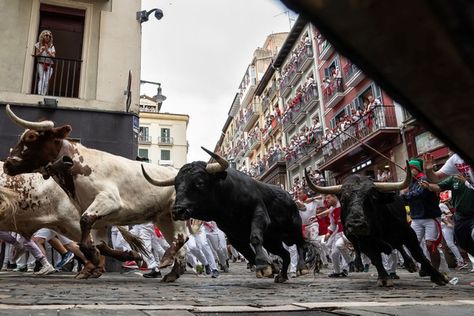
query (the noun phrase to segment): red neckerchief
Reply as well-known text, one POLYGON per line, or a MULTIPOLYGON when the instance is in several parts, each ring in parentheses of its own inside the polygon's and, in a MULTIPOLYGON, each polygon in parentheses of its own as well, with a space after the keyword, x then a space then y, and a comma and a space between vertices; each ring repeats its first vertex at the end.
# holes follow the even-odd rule
POLYGON ((421 179, 423 177, 425 177, 425 174, 421 172, 419 172, 415 177, 415 178, 417 181, 421 179))

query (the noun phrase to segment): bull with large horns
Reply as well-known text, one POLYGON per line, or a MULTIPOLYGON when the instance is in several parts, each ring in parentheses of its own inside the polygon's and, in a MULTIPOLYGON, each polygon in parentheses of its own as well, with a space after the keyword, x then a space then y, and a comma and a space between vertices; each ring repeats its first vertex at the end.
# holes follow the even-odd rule
POLYGON ((356 250, 365 253, 377 269, 379 286, 393 286, 393 281, 389 276, 382 263, 381 253, 389 254, 395 249, 399 250, 403 257, 407 268, 411 272, 415 272, 417 268, 412 259, 405 251, 403 245, 407 248, 415 260, 421 264, 421 269, 431 277, 431 281, 439 285, 444 285, 448 282, 447 278, 432 266, 430 262, 424 255, 415 233, 407 221, 405 207, 403 201, 395 191, 408 187, 411 182, 412 176, 407 161, 406 178, 400 182, 375 183, 367 177, 358 175, 352 175, 347 178, 342 185, 323 187, 314 185, 305 169, 305 176, 309 187, 316 193, 337 195, 341 204, 341 218, 345 235, 351 242, 356 250))
MULTIPOLYGON (((3 167, 6 174, 11 175, 33 172, 39 172, 46 178, 52 177, 67 194, 80 213, 81 249, 88 260, 83 270, 78 274, 78 278, 99 277, 105 270, 105 259, 98 254, 97 249, 113 256, 120 260, 129 260, 107 246, 107 235, 92 240, 90 234, 91 228, 105 228, 111 225, 120 225, 138 224, 153 221, 163 234, 171 246, 161 261, 162 267, 174 264, 172 271, 164 277, 164 281, 172 282, 177 279, 184 270, 185 264, 184 251, 180 249, 187 238, 188 232, 185 223, 172 221, 171 208, 174 203, 175 191, 171 188, 160 188, 150 185, 142 176, 140 170, 140 162, 92 149, 67 139, 72 127, 68 125, 55 127, 52 121, 32 122, 20 118, 6 105, 7 113, 14 122, 27 129, 22 135, 18 143, 12 150, 3 167)), ((167 178, 176 176, 176 169, 149 164, 149 171, 157 178, 167 178)))
POLYGON ((226 234, 230 243, 252 264, 256 265, 257 275, 270 276, 273 272, 271 263, 264 249, 282 258, 283 266, 275 278, 275 282, 280 283, 288 280, 287 271, 290 261, 290 256, 287 250, 283 247, 283 243, 289 246, 296 244, 299 255, 298 269, 299 273, 305 273, 304 252, 305 243, 303 237, 301 227, 301 220, 295 203, 287 192, 277 186, 268 184, 258 181, 243 173, 229 167, 228 161, 219 155, 203 148, 217 162, 209 163, 199 161, 186 164, 181 168, 176 176, 166 180, 157 180, 152 178, 142 166, 144 176, 151 183, 158 186, 174 186, 176 193, 176 200, 172 212, 174 220, 185 220, 192 218, 208 221, 214 221, 226 234))

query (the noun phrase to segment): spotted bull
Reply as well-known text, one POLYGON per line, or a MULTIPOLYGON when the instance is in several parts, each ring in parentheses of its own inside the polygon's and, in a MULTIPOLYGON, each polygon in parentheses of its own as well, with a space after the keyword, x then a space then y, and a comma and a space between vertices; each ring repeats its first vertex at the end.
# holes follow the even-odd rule
MULTIPOLYGON (((11 231, 16 232, 29 239, 36 231, 42 228, 49 228, 73 240, 79 240, 81 236, 80 223, 80 212, 71 202, 66 193, 51 179, 45 180, 40 174, 30 173, 13 176, 9 176, 0 171, 0 231, 11 231)), ((102 254, 109 255, 121 261, 142 259, 139 253, 132 251, 117 252, 109 248, 105 243, 98 246, 102 254)), ((144 253, 144 248, 142 242, 127 231, 119 228, 132 248, 144 253)), ((107 227, 94 227, 92 234, 94 240, 107 240, 107 227)), ((0 170, 3 169, 3 162, 0 162, 0 170)))
POLYGON ((304 271, 302 224, 296 205, 287 192, 276 186, 267 184, 254 180, 249 176, 234 169, 228 169, 229 164, 224 158, 203 148, 209 154, 218 162, 206 164, 202 161, 188 163, 181 168, 176 176, 164 181, 157 180, 148 175, 149 167, 143 168, 144 175, 150 183, 159 186, 169 186, 174 185, 176 192, 176 201, 172 212, 174 220, 185 220, 192 218, 208 221, 214 221, 226 234, 230 243, 252 264, 256 265, 258 275, 269 276, 273 273, 271 263, 263 248, 282 258, 283 267, 275 277, 275 282, 280 283, 288 280, 287 271, 290 261, 290 256, 283 246, 283 242, 288 245, 296 244, 299 254, 298 271, 304 271))
POLYGON ((415 233, 411 228, 406 219, 406 213, 403 201, 394 191, 406 188, 411 182, 411 172, 408 166, 405 181, 394 183, 375 183, 367 177, 357 175, 353 175, 347 178, 342 185, 327 187, 320 187, 312 183, 306 171, 305 174, 307 183, 314 192, 328 194, 335 194, 339 197, 342 210, 341 217, 345 236, 349 239, 356 249, 366 254, 377 269, 379 286, 393 286, 393 282, 384 268, 382 262, 381 253, 390 254, 394 248, 399 250, 405 261, 405 265, 410 272, 415 272, 417 268, 412 259, 406 254, 403 245, 410 251, 412 257, 421 264, 421 269, 427 272, 433 282, 439 285, 445 285, 448 280, 440 272, 435 269, 424 255, 415 233))
MULTIPOLYGON (((71 142, 67 138, 72 128, 68 125, 55 127, 52 121, 32 122, 24 120, 16 116, 7 104, 7 113, 13 121, 26 129, 4 163, 4 172, 11 176, 30 172, 40 172, 45 178, 52 177, 68 195, 71 201, 80 211, 81 242, 80 247, 88 261, 77 278, 87 278, 93 275, 100 275, 104 270, 105 261, 99 259, 96 245, 103 240, 92 240, 90 234, 91 228, 112 225, 122 225, 135 224, 153 221, 163 234, 171 246, 160 263, 162 267, 174 264, 172 271, 164 277, 164 281, 172 282, 177 279, 184 269, 184 253, 181 247, 187 238, 188 232, 184 223, 172 221, 171 210, 175 196, 174 188, 160 188, 149 184, 143 177, 140 170, 140 162, 130 160, 101 151, 90 149, 78 143, 71 142)), ((177 172, 174 168, 150 165, 149 169, 153 176, 161 179, 175 176, 177 172)))

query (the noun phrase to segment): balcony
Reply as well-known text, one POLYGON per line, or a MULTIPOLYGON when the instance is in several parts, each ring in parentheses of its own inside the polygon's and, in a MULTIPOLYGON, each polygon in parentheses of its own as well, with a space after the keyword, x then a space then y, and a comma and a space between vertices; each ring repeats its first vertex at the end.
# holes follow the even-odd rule
POLYGON ((152 142, 152 137, 148 135, 139 135, 138 142, 139 140, 139 144, 151 144, 152 142))
POLYGON ((264 167, 259 170, 259 176, 256 178, 263 182, 278 185, 282 184, 286 182, 286 165, 283 152, 277 151, 270 156, 264 165, 264 167))
POLYGON ((291 91, 291 86, 289 82, 289 78, 290 77, 286 76, 281 80, 280 85, 280 90, 283 97, 289 96, 288 95, 291 91))
POLYGON ((273 82, 269 89, 268 90, 268 97, 271 101, 273 98, 276 94, 278 90, 277 86, 276 81, 273 81, 273 82))
POLYGON ((288 73, 289 83, 292 87, 293 86, 300 80, 302 74, 299 70, 298 72, 298 66, 296 61, 291 67, 291 68, 288 73))
POLYGON ((264 111, 270 106, 271 100, 269 96, 264 96, 261 101, 262 107, 262 112, 266 112, 264 111))
POLYGON ((345 82, 347 87, 354 87, 365 78, 365 76, 363 72, 355 65, 350 63, 345 66, 343 71, 344 71, 345 82))
POLYGON ((257 120, 259 116, 258 112, 257 114, 257 109, 249 108, 251 109, 248 109, 244 117, 243 126, 243 131, 248 132, 252 127, 257 120))
POLYGON ((340 101, 341 101, 344 96, 344 89, 343 85, 342 78, 338 79, 336 79, 331 81, 326 88, 323 89, 323 99, 326 109, 332 108, 333 107, 340 101))
POLYGON ((301 95, 298 102, 296 103, 292 109, 292 120, 295 125, 299 125, 299 123, 306 115, 305 111, 303 109, 303 100, 302 95, 301 95))
POLYGON ((304 72, 308 67, 311 63, 313 59, 313 52, 312 48, 310 43, 310 45, 305 45, 303 49, 298 57, 298 61, 297 62, 299 71, 304 72))
POLYGON ((302 147, 298 147, 294 153, 290 154, 286 161, 288 171, 289 170, 294 169, 296 166, 310 158, 309 152, 310 148, 309 146, 300 146, 302 147))
POLYGON ((33 78, 34 78, 31 89, 31 93, 35 94, 62 97, 78 98, 81 68, 82 64, 82 60, 49 57, 33 56, 35 59, 35 65, 39 65, 34 68, 33 78), (39 67, 45 74, 50 69, 52 69, 52 73, 48 84, 47 80, 40 80, 38 73, 39 67))
POLYGON ((262 138, 264 143, 268 142, 268 141, 275 132, 279 128, 280 122, 278 118, 273 118, 273 119, 270 126, 263 132, 262 138))
POLYGON ((283 132, 287 133, 288 132, 292 130, 296 125, 293 122, 293 117, 294 113, 289 111, 284 116, 282 120, 283 130, 283 132))
POLYGON ((317 84, 314 83, 306 87, 302 99, 303 106, 302 104, 302 111, 309 111, 313 106, 317 104, 319 97, 318 93, 317 84))
POLYGON ((158 137, 158 145, 163 145, 167 146, 165 145, 172 146, 173 144, 173 137, 158 137))
POLYGON ((396 119, 394 105, 382 105, 376 107, 370 112, 352 124, 347 128, 322 146, 323 160, 320 168, 326 170, 331 170, 339 172, 352 169, 352 165, 363 159, 367 159, 373 155, 373 152, 360 143, 363 142, 374 148, 382 152, 394 147, 400 141, 400 134, 396 119))
POLYGON ((252 151, 253 150, 260 144, 261 140, 261 135, 262 134, 258 133, 252 137, 250 137, 246 146, 245 157, 248 157, 252 151))
POLYGON ((326 40, 325 39, 320 47, 320 57, 319 55, 320 60, 324 61, 328 59, 334 51, 334 47, 326 40))

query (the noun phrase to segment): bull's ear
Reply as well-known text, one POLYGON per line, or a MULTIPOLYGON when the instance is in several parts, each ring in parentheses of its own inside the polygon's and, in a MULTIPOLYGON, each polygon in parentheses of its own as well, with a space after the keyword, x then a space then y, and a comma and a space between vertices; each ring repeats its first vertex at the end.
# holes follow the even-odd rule
POLYGON ((65 126, 57 127, 52 129, 53 135, 57 138, 63 139, 69 136, 69 135, 72 130, 71 126, 69 125, 63 125, 65 126))

